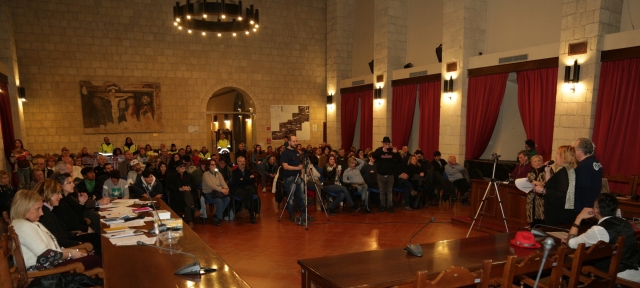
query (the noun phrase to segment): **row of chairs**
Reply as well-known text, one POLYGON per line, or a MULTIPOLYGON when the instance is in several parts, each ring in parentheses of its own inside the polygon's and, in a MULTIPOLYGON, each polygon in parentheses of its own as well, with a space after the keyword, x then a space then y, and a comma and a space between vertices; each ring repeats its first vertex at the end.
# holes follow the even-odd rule
MULTIPOLYGON (((569 288, 584 287, 612 288, 620 286, 625 287, 639 287, 640 284, 623 279, 617 278, 617 272, 622 254, 622 250, 624 243, 624 237, 620 237, 614 245, 601 241, 588 248, 584 244, 580 244, 573 254, 567 255, 567 247, 560 246, 555 254, 547 259, 542 269, 551 275, 544 283, 538 283, 538 287, 565 287, 569 288), (611 258, 611 264, 607 272, 601 271, 590 265, 593 261, 607 258, 611 258), (572 259, 570 269, 565 265, 565 259, 572 259)), ((492 260, 483 261, 481 270, 473 272, 463 267, 453 267, 440 273, 436 278, 431 280, 427 279, 429 271, 421 271, 417 272, 415 287, 461 287, 473 285, 484 288, 493 287, 505 287, 512 288, 528 286, 533 287, 535 283, 535 278, 543 260, 543 252, 538 250, 519 262, 516 255, 509 256, 502 271, 502 276, 492 277, 492 260)))

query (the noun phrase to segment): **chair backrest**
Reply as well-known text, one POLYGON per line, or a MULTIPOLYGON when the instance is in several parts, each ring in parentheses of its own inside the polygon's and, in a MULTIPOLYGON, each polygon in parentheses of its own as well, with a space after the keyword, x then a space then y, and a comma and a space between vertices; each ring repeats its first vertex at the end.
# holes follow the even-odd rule
POLYGON ((452 266, 451 268, 441 272, 434 280, 427 280, 428 271, 421 271, 417 272, 417 278, 415 284, 415 288, 442 287, 460 287, 472 285, 476 285, 478 287, 489 287, 489 282, 491 271, 492 260, 484 260, 482 264, 482 269, 475 272, 470 272, 467 268, 452 266))
POLYGON ((569 280, 568 288, 582 287, 615 287, 616 280, 624 243, 624 236, 619 236, 615 246, 603 241, 600 241, 588 248, 584 243, 580 244, 573 255, 573 260, 569 274, 570 279, 569 280), (609 267, 609 271, 605 271, 608 275, 607 284, 602 283, 582 286, 578 286, 580 282, 580 278, 584 264, 588 261, 600 260, 605 258, 611 258, 611 263, 609 267))
POLYGON ((0 284, 4 287, 26 287, 28 283, 28 278, 26 268, 19 241, 17 239, 17 235, 14 230, 13 226, 9 226, 9 234, 3 234, 0 241, 0 251, 2 251, 2 259, 0 259, 0 284))
POLYGON ((627 177, 623 174, 619 173, 615 175, 611 175, 608 171, 603 178, 606 178, 608 182, 628 184, 628 190, 623 190, 611 191, 609 192, 620 194, 625 194, 630 196, 634 196, 636 192, 638 183, 637 182, 637 178, 639 178, 635 175, 630 176, 632 177, 627 177))
MULTIPOLYGON (((524 278, 520 281, 532 287, 536 281, 524 275, 539 271, 543 259, 544 253, 538 250, 527 257, 519 263, 517 263, 518 256, 516 255, 509 256, 506 263, 503 271, 503 275, 501 279, 501 287, 522 287, 519 285, 513 285, 514 277, 520 275, 524 278)), ((546 259, 543 270, 551 270, 551 276, 548 287, 559 287, 561 280, 566 248, 565 246, 560 246, 555 255, 546 259)))

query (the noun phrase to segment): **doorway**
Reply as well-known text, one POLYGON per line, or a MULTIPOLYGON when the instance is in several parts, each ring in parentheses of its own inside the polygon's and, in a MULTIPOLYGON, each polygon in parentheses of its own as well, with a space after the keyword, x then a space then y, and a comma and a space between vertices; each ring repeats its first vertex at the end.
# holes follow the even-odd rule
POLYGON ((255 132, 253 128, 253 121, 256 110, 255 105, 252 99, 246 92, 234 87, 224 87, 213 93, 207 104, 207 120, 210 125, 207 137, 208 143, 210 143, 211 151, 218 151, 217 143, 220 139, 220 134, 225 134, 227 140, 229 140, 230 152, 233 155, 239 144, 244 143, 247 150, 252 149, 255 136, 255 132))

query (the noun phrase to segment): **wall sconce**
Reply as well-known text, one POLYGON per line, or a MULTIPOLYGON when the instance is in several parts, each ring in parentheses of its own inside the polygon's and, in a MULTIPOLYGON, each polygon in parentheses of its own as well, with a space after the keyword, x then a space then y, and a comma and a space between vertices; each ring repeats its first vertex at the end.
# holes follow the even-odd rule
POLYGON ((230 124, 229 116, 228 114, 224 114, 224 121, 227 126, 231 125, 230 124))
POLYGON ((449 80, 444 80, 443 89, 446 97, 448 97, 450 101, 452 98, 454 81, 452 78, 452 76, 451 75, 449 80))
POLYGON ((374 89, 374 101, 380 105, 382 104, 382 87, 379 86, 378 88, 374 89))
POLYGON ((333 94, 329 94, 327 97, 327 106, 329 106, 333 105, 333 94))
POLYGON ((25 88, 23 87, 17 87, 19 99, 23 102, 26 102, 26 95, 25 88))
POLYGON ((216 115, 214 115, 213 122, 216 124, 218 124, 218 116, 216 115))
POLYGON ((567 84, 571 84, 571 88, 570 88, 574 93, 576 89, 575 84, 579 83, 580 65, 578 65, 577 60, 575 60, 573 66, 573 77, 571 77, 571 66, 566 66, 565 68, 564 83, 567 84))

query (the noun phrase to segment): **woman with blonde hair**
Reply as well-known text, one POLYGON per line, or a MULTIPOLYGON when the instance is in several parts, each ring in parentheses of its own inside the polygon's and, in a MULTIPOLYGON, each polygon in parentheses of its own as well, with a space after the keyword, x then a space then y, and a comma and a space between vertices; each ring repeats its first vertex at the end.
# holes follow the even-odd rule
POLYGON ((559 147, 555 157, 555 163, 553 169, 556 173, 552 175, 552 167, 548 166, 544 168, 545 172, 545 182, 537 182, 534 189, 538 196, 544 197, 544 203, 545 225, 559 225, 572 223, 577 215, 574 211, 575 197, 575 170, 577 163, 575 148, 569 145, 564 145, 559 147))
MULTIPOLYGON (((526 209, 527 216, 527 220, 531 225, 532 227, 538 224, 544 224, 544 198, 536 193, 532 191, 530 191, 527 196, 526 209)), ((527 177, 529 182, 534 183, 534 185, 544 185, 545 179, 545 168, 543 158, 541 155, 534 155, 530 161, 532 168, 528 173, 527 177)), ((554 173, 551 169, 549 173, 554 173)))
POLYGON ((101 266, 101 257, 93 255, 87 255, 86 251, 77 249, 65 248, 61 247, 49 230, 40 223, 38 221, 43 214, 42 210, 43 202, 41 197, 35 192, 28 190, 21 190, 15 196, 12 203, 12 211, 11 215, 12 225, 20 238, 20 244, 27 270, 32 271, 43 270, 52 268, 62 263, 81 262, 87 270, 101 266))

